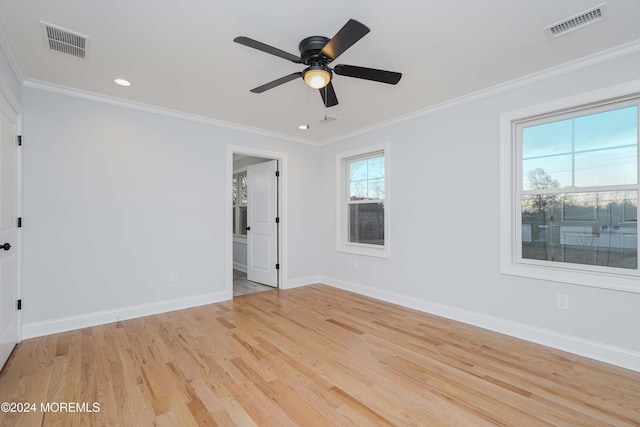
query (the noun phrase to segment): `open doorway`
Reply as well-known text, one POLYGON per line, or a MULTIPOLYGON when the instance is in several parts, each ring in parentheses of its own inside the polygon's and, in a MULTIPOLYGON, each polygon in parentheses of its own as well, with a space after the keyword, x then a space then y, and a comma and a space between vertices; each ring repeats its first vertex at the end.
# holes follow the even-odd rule
POLYGON ((273 289, 279 287, 280 277, 279 271, 280 263, 280 185, 279 180, 280 160, 276 158, 233 152, 232 180, 233 268, 233 297, 250 293, 273 289))

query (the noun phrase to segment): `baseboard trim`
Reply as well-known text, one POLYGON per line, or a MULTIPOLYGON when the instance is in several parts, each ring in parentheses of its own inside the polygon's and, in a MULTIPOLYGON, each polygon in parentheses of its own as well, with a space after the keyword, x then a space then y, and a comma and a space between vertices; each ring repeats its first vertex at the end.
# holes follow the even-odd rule
POLYGON ((240 271, 245 273, 247 272, 247 268, 246 264, 242 264, 235 262, 233 264, 233 268, 240 271))
POLYGON ((286 286, 281 289, 290 289, 299 287, 318 283, 322 283, 322 278, 318 274, 314 276, 310 276, 293 279, 288 280, 286 286))
POLYGON ((342 280, 331 277, 321 276, 318 280, 324 284, 403 306, 486 329, 546 346, 635 371, 640 372, 640 353, 617 347, 564 334, 504 319, 417 298, 393 292, 382 290, 361 284, 342 280))
POLYGON ((181 298, 172 300, 150 303, 116 309, 71 316, 45 321, 23 324, 22 338, 26 339, 95 326, 111 323, 118 321, 142 317, 224 301, 229 299, 227 291, 211 293, 181 298))

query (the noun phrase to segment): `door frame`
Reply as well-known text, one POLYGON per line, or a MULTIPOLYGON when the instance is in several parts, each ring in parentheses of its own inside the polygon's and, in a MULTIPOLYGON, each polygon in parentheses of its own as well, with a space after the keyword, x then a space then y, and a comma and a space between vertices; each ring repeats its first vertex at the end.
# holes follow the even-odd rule
MULTIPOLYGON (((278 259, 281 266, 279 270, 278 289, 288 289, 288 246, 287 242, 288 228, 288 179, 288 157, 286 153, 279 152, 238 145, 227 145, 226 162, 226 175, 225 179, 226 187, 226 230, 231 230, 233 226, 232 204, 233 153, 269 159, 278 160, 280 176, 278 182, 278 211, 281 219, 278 229, 278 259)), ((228 299, 233 299, 233 234, 229 231, 225 234, 226 250, 226 285, 225 290, 228 299)))
MULTIPOLYGON (((23 147, 19 146, 17 150, 16 161, 16 193, 16 220, 23 217, 23 147)), ((17 253, 17 298, 21 301, 23 297, 23 238, 22 219, 17 230, 17 239, 19 246, 17 253)), ((22 329, 23 321, 23 312, 21 308, 17 313, 18 339, 18 343, 22 342, 23 338, 23 333, 22 329)), ((16 134, 22 138, 23 133, 22 128, 22 115, 16 112, 16 134)))
MULTIPOLYGON (((22 135, 22 116, 19 104, 16 104, 16 100, 10 96, 11 92, 6 90, 6 86, 0 75, 0 109, 6 114, 12 115, 15 119, 15 136, 22 135)), ((23 216, 23 148, 17 145, 15 155, 15 185, 16 196, 15 216, 14 221, 23 216)), ((16 239, 17 243, 16 254, 16 299, 21 300, 23 296, 23 237, 22 228, 16 226, 16 239)), ((17 310, 16 319, 17 325, 17 343, 22 342, 23 336, 23 321, 22 310, 17 310)))

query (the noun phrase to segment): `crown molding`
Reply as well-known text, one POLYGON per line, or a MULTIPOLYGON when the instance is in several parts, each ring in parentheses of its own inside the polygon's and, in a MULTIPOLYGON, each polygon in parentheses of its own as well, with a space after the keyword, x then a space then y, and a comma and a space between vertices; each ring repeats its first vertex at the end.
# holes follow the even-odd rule
POLYGON ((327 145, 389 127, 418 118, 432 114, 515 89, 533 84, 537 82, 586 68, 619 58, 640 52, 640 39, 556 66, 470 93, 391 119, 347 133, 343 135, 325 140, 317 145, 327 145))
POLYGON ((165 116, 212 126, 229 129, 282 140, 316 146, 319 144, 304 139, 296 138, 288 135, 257 128, 188 113, 156 106, 104 95, 33 79, 27 79, 21 84, 25 87, 101 103, 165 116))

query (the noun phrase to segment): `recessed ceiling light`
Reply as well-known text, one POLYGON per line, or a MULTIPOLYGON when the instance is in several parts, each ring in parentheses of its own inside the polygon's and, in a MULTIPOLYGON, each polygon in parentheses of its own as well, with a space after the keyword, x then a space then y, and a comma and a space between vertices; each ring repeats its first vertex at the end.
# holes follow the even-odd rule
POLYGON ((118 78, 114 80, 115 83, 121 86, 125 86, 126 87, 131 86, 131 83, 128 81, 127 80, 118 78))
POLYGON ((304 125, 299 125, 298 128, 302 130, 307 130, 309 129, 309 125, 307 124, 302 124, 304 125))

